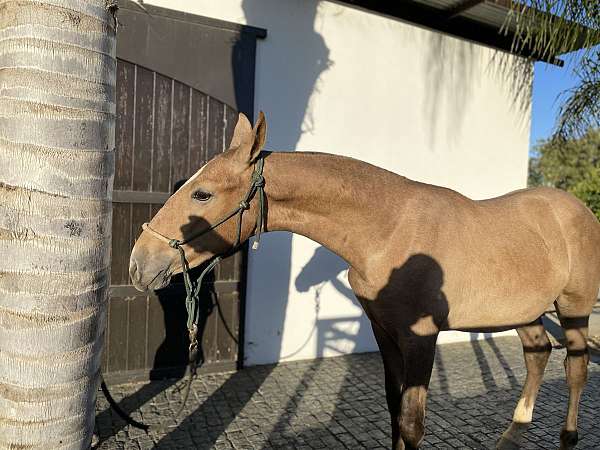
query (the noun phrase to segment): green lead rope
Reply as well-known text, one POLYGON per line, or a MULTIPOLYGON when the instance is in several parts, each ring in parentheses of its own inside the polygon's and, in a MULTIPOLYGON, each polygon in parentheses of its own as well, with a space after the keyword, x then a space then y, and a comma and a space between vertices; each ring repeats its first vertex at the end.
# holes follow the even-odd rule
MULTIPOLYGON (((235 252, 241 244, 242 223, 243 213, 247 210, 254 195, 258 194, 258 210, 255 231, 256 239, 252 247, 254 251, 259 247, 261 235, 264 228, 265 202, 265 195, 264 190, 265 180, 262 174, 264 165, 264 158, 259 155, 251 180, 251 185, 238 207, 233 210, 216 223, 184 240, 169 239, 168 243, 170 247, 179 251, 186 294, 185 304, 187 313, 187 326, 190 342, 188 352, 189 370, 187 383, 182 404, 177 413, 176 418, 180 416, 187 402, 189 395, 193 378, 196 374, 198 353, 198 326, 199 318, 198 311, 200 292, 204 277, 213 270, 220 261, 235 252), (189 266, 182 246, 192 240, 205 234, 231 219, 238 214, 237 237, 231 249, 224 254, 214 257, 201 273, 195 283, 191 280, 189 273, 189 266)), ((165 241, 163 236, 146 226, 147 229, 158 235, 165 241)))
MULTIPOLYGON (((239 248, 242 230, 242 220, 243 212, 249 208, 249 203, 258 192, 258 211, 255 230, 256 239, 252 247, 255 251, 260 243, 261 234, 264 230, 265 220, 265 194, 264 190, 265 180, 263 175, 264 161, 264 155, 260 154, 257 160, 250 187, 238 207, 233 210, 216 223, 184 240, 171 239, 154 230, 146 223, 142 224, 142 229, 158 239, 166 243, 172 248, 178 250, 180 255, 186 295, 185 303, 187 314, 187 325, 190 343, 189 348, 189 374, 182 405, 176 415, 178 418, 184 408, 190 393, 191 384, 197 368, 198 346, 197 336, 199 318, 198 314, 199 296, 203 278, 208 273, 224 258, 234 253, 239 248), (213 258, 197 279, 195 285, 189 275, 189 266, 182 246, 194 239, 216 228, 230 219, 238 214, 237 238, 230 250, 213 258)), ((134 427, 147 431, 150 427, 131 418, 126 412, 122 410, 110 394, 108 388, 102 378, 101 387, 103 392, 111 406, 121 418, 134 427)))
MULTIPOLYGON (((257 167, 253 175, 253 184, 258 191, 258 203, 259 209, 256 222, 256 238, 252 246, 253 250, 257 250, 260 244, 260 240, 263 229, 263 223, 265 212, 265 198, 264 187, 265 181, 262 172, 264 164, 264 161, 261 157, 257 163, 257 167)), ((238 233, 238 238, 239 240, 240 233, 238 233)), ((241 215, 240 217, 240 225, 241 223, 241 215)))

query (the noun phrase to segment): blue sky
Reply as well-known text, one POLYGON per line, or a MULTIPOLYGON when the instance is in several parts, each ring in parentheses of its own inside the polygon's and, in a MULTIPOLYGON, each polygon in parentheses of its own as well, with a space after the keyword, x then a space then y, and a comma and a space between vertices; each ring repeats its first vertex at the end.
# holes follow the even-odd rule
POLYGON ((530 149, 535 145, 538 140, 548 138, 552 133, 558 113, 560 103, 558 96, 564 91, 576 85, 577 80, 572 73, 572 67, 569 63, 570 57, 562 55, 561 59, 565 60, 565 66, 562 68, 544 63, 535 63, 534 71, 531 132, 530 137, 530 149))

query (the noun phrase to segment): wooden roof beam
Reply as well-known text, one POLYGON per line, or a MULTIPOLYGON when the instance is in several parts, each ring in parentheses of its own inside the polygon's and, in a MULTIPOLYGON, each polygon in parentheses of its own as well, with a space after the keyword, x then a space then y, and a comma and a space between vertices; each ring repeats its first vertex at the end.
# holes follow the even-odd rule
POLYGON ((449 20, 467 11, 484 2, 486 0, 463 0, 456 5, 450 8, 445 11, 446 16, 449 20))
MULTIPOLYGON (((494 48, 513 53, 513 38, 512 34, 499 33, 499 30, 486 24, 459 15, 452 20, 448 20, 446 11, 431 7, 411 1, 393 2, 383 2, 379 0, 337 0, 342 3, 393 17, 458 37, 482 44, 494 48)), ((555 57, 541 57, 528 48, 524 48, 517 53, 521 56, 529 57, 562 67, 564 62, 555 57)), ((499 5, 510 0, 483 0, 493 2, 499 5)))

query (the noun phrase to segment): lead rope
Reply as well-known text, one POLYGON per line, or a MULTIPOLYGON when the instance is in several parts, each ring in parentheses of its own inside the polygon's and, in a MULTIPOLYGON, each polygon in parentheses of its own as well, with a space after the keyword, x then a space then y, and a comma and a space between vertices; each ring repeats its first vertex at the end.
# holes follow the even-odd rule
MULTIPOLYGON (((192 380, 196 373, 197 369, 198 343, 197 339, 198 327, 198 313, 199 295, 204 276, 214 269, 222 259, 234 253, 240 245, 242 226, 242 220, 243 212, 249 208, 249 203, 254 195, 258 192, 258 204, 259 210, 257 215, 255 232, 256 238, 251 249, 255 250, 259 247, 261 234, 264 230, 265 223, 264 219, 265 211, 265 194, 264 190, 265 180, 262 174, 264 166, 264 158, 260 155, 251 179, 252 183, 244 198, 236 208, 216 223, 185 240, 169 239, 151 228, 147 222, 142 225, 142 229, 158 239, 166 243, 172 248, 178 250, 181 259, 182 271, 186 293, 187 328, 190 342, 188 354, 188 379, 182 404, 176 415, 177 419, 185 407, 190 392, 192 380), (236 215, 239 215, 236 241, 230 250, 224 254, 216 256, 201 273, 196 282, 195 287, 189 275, 189 268, 182 245, 216 228, 236 215)), ((110 405, 120 417, 132 426, 148 432, 149 426, 136 421, 121 409, 111 395, 102 377, 101 379, 101 389, 110 405)))
POLYGON ((176 419, 180 416, 184 409, 190 394, 192 381, 197 372, 198 346, 198 324, 199 318, 198 314, 199 296, 204 277, 213 270, 222 259, 232 254, 238 249, 241 239, 243 214, 249 207, 249 203, 254 195, 258 192, 258 210, 256 224, 256 239, 252 247, 254 251, 259 247, 261 234, 264 227, 263 217, 265 210, 264 176, 262 175, 264 160, 260 157, 252 176, 252 184, 236 210, 204 231, 185 241, 172 239, 168 242, 170 247, 179 251, 186 294, 185 304, 187 313, 187 327, 190 344, 188 350, 188 376, 181 406, 175 415, 176 419), (194 284, 189 275, 189 268, 182 245, 216 227, 235 216, 238 215, 237 237, 231 249, 224 254, 214 257, 200 275, 194 284))
MULTIPOLYGON (((198 314, 199 294, 204 276, 215 268, 222 258, 217 255, 201 273, 196 282, 196 286, 192 289, 192 283, 187 272, 185 272, 184 279, 187 294, 185 303, 187 314, 187 326, 189 339, 190 343, 188 349, 188 377, 181 406, 174 417, 177 419, 183 411, 187 402, 191 388, 192 381, 195 376, 197 371, 198 355, 198 342, 197 338, 199 317, 198 314)), ((178 246, 183 263, 187 264, 182 248, 178 246)))
POLYGON ((115 401, 110 392, 106 384, 102 374, 100 374, 101 386, 101 390, 109 404, 117 414, 122 419, 131 426, 148 432, 149 426, 143 423, 137 421, 130 416, 130 415, 120 408, 119 404, 115 401))

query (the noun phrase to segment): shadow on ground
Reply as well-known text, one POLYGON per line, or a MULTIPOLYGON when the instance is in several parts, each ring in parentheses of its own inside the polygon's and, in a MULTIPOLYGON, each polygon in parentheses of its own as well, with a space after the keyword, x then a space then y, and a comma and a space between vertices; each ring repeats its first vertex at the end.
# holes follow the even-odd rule
MULTIPOLYGON (((194 381, 192 397, 185 413, 193 415, 193 420, 174 421, 174 414, 181 398, 175 385, 156 385, 157 396, 142 406, 140 418, 154 426, 148 434, 125 427, 113 416, 104 416, 98 426, 101 431, 114 426, 120 430, 101 444, 101 449, 119 449, 137 445, 141 448, 173 449, 292 448, 389 448, 389 418, 385 404, 382 363, 378 352, 339 357, 248 368, 236 373, 201 376, 194 381)), ((429 397, 424 448, 489 449, 508 425, 525 375, 519 340, 511 336, 480 341, 480 351, 475 352, 470 342, 439 346, 429 397), (476 364, 475 355, 486 360, 486 364, 476 364), (504 357, 495 356, 499 350, 504 357)), ((558 438, 566 410, 567 394, 562 363, 566 351, 553 350, 534 416, 534 423, 525 436, 524 450, 558 448, 558 438)), ((580 412, 580 449, 600 449, 600 433, 598 429, 597 399, 600 394, 600 365, 591 363, 589 380, 583 395, 580 412)), ((117 387, 117 396, 139 391, 139 384, 117 387)), ((136 401, 134 393, 128 401, 136 401)))

